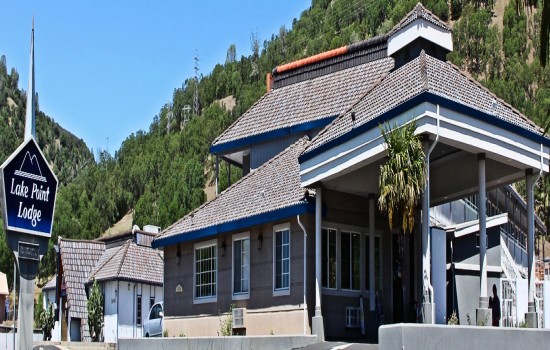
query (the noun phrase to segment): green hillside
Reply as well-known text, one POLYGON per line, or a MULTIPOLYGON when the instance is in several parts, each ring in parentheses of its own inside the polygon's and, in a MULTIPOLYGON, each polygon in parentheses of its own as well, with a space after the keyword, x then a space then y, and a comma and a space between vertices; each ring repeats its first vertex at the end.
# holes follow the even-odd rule
MULTIPOLYGON (((59 190, 52 244, 60 236, 71 238, 95 238, 130 211, 134 209, 134 224, 154 224, 164 228, 207 200, 204 189, 212 179, 213 165, 208 149, 214 138, 218 135, 265 93, 265 77, 275 66, 317 53, 369 38, 388 31, 416 5, 417 0, 313 0, 310 8, 304 10, 299 19, 294 20, 291 28, 282 27, 268 39, 251 35, 252 55, 238 57, 239 48, 232 45, 228 48, 226 61, 215 66, 212 72, 196 80, 188 78, 181 88, 174 89, 173 96, 152 119, 149 130, 141 130, 129 136, 114 155, 103 153, 98 161, 86 167, 69 183, 59 190), (183 123, 183 105, 193 105, 193 94, 198 83, 200 114, 191 116, 189 122, 183 123), (231 110, 223 109, 216 101, 232 95, 237 103, 231 110)), ((538 36, 541 20, 539 8, 533 7, 526 11, 513 0, 485 1, 457 0, 423 0, 424 5, 454 28, 454 51, 448 58, 540 125, 547 126, 550 115, 550 68, 542 69, 537 58, 539 51, 538 36)), ((42 275, 52 275, 55 265, 52 252, 43 260, 42 275)), ((220 178, 222 191, 227 185, 226 166, 222 166, 220 178)), ((0 261, 0 270, 4 270, 8 261, 0 261)), ((240 176, 239 172, 231 171, 235 181, 240 176)), ((60 155, 55 152, 49 155, 57 160, 60 155)), ((2 136, 11 132, 2 130, 2 136)), ((59 163, 57 167, 69 166, 59 163)), ((539 200, 548 201, 539 196, 539 200)))

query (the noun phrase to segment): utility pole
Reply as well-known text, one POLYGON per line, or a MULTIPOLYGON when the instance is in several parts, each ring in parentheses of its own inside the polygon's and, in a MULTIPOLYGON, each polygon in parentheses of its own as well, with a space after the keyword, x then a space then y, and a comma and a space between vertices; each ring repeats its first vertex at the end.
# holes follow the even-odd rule
POLYGON ((194 68, 195 74, 194 80, 195 84, 194 94, 193 107, 194 113, 195 115, 199 115, 199 104, 198 85, 199 81, 198 77, 199 67, 199 61, 198 54, 197 51, 194 58, 195 64, 194 68))

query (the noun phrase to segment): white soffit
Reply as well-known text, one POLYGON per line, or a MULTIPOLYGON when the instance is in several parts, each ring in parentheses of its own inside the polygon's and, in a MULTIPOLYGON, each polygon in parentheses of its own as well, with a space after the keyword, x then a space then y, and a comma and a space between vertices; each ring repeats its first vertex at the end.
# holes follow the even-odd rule
POLYGON ((411 43, 418 38, 423 38, 440 46, 449 51, 453 50, 452 36, 451 32, 435 25, 423 19, 417 19, 395 33, 389 38, 387 51, 389 56, 393 55, 393 54, 411 43))

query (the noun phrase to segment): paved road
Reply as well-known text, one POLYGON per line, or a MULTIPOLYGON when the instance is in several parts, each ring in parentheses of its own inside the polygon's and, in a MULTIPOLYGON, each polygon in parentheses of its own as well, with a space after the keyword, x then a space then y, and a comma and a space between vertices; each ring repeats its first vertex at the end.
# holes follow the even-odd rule
POLYGON ((339 342, 324 342, 316 344, 307 346, 300 349, 305 350, 362 350, 378 350, 378 344, 351 343, 339 342))

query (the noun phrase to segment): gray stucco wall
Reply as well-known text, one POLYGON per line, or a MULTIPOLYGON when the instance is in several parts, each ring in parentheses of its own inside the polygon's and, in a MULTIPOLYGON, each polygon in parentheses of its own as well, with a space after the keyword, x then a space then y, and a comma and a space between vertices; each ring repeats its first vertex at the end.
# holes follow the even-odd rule
MULTIPOLYGON (((304 234, 295 217, 279 222, 253 227, 248 230, 242 230, 228 233, 216 237, 218 253, 217 302, 198 304, 193 304, 193 280, 194 244, 201 241, 195 241, 179 245, 180 255, 178 264, 178 249, 177 245, 165 247, 165 263, 164 276, 165 284, 165 316, 217 315, 221 312, 227 312, 232 304, 249 309, 256 309, 287 305, 303 305, 303 294, 304 290, 303 277, 303 242, 304 234), (284 296, 273 296, 273 225, 291 223, 291 267, 290 295, 284 296), (250 298, 246 300, 232 300, 232 235, 249 231, 250 243, 250 298), (222 255, 221 243, 225 240, 226 244, 225 255, 222 255), (260 232, 263 237, 261 250, 259 248, 259 236, 260 232), (176 294, 176 288, 180 284, 183 288, 182 292, 176 294)), ((311 215, 303 215, 301 220, 308 232, 308 276, 314 276, 314 238, 313 219, 311 215)), ((308 283, 308 301, 311 317, 314 310, 314 282, 311 277, 308 283)))
POLYGON ((428 325, 416 324, 397 324, 384 326, 379 329, 379 350, 421 350, 438 349, 453 350, 476 349, 546 349, 550 343, 550 330, 536 329, 506 328, 467 326, 428 325))

